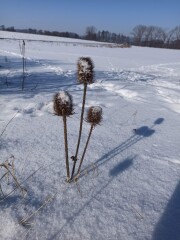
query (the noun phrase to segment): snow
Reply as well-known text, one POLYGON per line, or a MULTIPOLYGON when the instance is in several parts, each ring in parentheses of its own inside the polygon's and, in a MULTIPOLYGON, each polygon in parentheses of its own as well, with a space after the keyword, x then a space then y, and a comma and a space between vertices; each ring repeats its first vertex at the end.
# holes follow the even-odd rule
POLYGON ((79 62, 80 67, 81 65, 80 73, 89 73, 90 71, 90 67, 91 67, 89 63, 85 60, 84 59, 80 59, 79 62))
MULTIPOLYGON (((0 164, 13 156, 17 178, 27 190, 27 195, 23 198, 19 190, 12 191, 15 185, 11 178, 8 186, 5 177, 1 183, 3 191, 7 198, 0 196, 0 239, 12 240, 17 239, 51 239, 96 240, 103 239, 120 240, 180 240, 180 152, 179 148, 180 136, 180 55, 178 50, 131 47, 125 48, 92 47, 77 39, 77 45, 67 44, 69 40, 58 38, 57 42, 53 38, 44 36, 28 35, 28 39, 39 40, 35 41, 24 40, 26 44, 25 55, 26 62, 24 91, 21 90, 22 78, 22 57, 17 39, 27 39, 27 34, 0 32, 0 36, 13 39, 0 39, 0 164), (66 184, 66 176, 63 134, 63 120, 53 114, 53 97, 56 92, 67 91, 72 95, 76 114, 67 120, 69 157, 75 154, 84 87, 77 82, 77 60, 83 56, 88 56, 92 58, 95 68, 95 83, 88 85, 86 104, 86 110, 91 106, 99 106, 103 111, 103 119, 101 126, 97 126, 93 131, 82 167, 82 173, 77 183, 66 184), (28 226, 19 223, 23 218, 27 218, 28 226)), ((88 136, 90 126, 84 121, 80 149, 78 159, 80 158, 88 136)), ((0 178, 5 170, 0 169, 0 178)), ((70 162, 71 169, 74 162, 70 162)))
POLYGON ((102 108, 99 106, 93 106, 92 108, 92 112, 95 113, 100 113, 101 115, 102 111, 102 108))
POLYGON ((63 104, 71 104, 71 100, 69 94, 68 96, 67 92, 63 91, 60 91, 57 96, 57 100, 58 98, 62 103, 63 104))

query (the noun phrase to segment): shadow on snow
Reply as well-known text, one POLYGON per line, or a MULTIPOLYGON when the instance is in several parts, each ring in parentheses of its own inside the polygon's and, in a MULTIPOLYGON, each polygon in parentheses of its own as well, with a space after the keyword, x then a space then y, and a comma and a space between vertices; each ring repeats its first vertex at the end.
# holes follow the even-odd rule
POLYGON ((71 226, 74 222, 78 216, 80 216, 84 209, 90 205, 92 201, 96 200, 97 196, 102 193, 102 191, 108 187, 114 179, 114 177, 122 173, 133 165, 133 160, 137 157, 135 156, 133 157, 131 157, 127 158, 119 164, 120 166, 118 170, 115 175, 111 174, 112 173, 110 170, 110 179, 94 194, 93 195, 79 210, 73 213, 72 214, 63 225, 59 230, 48 238, 47 238, 48 240, 59 239, 60 235, 65 227, 71 227, 71 226))
POLYGON ((162 216, 156 226, 153 236, 152 240, 179 240, 180 238, 180 182, 179 182, 176 187, 172 196, 168 203, 164 212, 162 216))
MULTIPOLYGON (((125 141, 121 143, 121 144, 110 151, 102 156, 101 158, 94 162, 97 167, 99 167, 104 164, 108 161, 115 157, 115 156, 120 154, 120 153, 134 145, 145 138, 150 137, 155 133, 154 127, 163 123, 164 119, 165 118, 158 118, 158 119, 154 121, 153 125, 150 127, 147 126, 143 126, 139 128, 133 130, 134 132, 134 134, 125 141)), ((85 168, 88 169, 89 167, 85 168)), ((88 170, 91 171, 93 170, 88 170)))

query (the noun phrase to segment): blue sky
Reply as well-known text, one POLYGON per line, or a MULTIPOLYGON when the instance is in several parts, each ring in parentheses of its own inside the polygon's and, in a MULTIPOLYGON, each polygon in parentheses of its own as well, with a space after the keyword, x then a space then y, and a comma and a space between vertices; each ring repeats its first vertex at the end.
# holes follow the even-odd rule
POLYGON ((0 25, 4 25, 7 27, 13 26, 16 28, 33 28, 54 31, 54 30, 75 32, 79 34, 84 34, 87 26, 95 26, 97 30, 107 30, 111 32, 129 34, 135 26, 139 24, 150 25, 154 25, 162 27, 165 29, 170 29, 180 24, 180 0, 89 0, 91 1, 83 0, 0 0, 0 25))

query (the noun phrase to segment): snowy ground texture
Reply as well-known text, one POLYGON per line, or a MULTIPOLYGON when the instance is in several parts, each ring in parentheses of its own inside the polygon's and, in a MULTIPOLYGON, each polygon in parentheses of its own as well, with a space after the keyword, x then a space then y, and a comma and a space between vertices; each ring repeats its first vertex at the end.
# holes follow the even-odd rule
MULTIPOLYGON (((128 48, 110 48, 93 43, 89 45, 82 41, 57 38, 48 38, 41 36, 12 33, 0 32, 0 38, 6 37, 11 39, 0 39, 0 163, 14 158, 14 162, 17 178, 27 190, 27 195, 23 198, 19 190, 11 191, 16 187, 11 177, 8 186, 5 178, 0 182, 6 198, 0 195, 0 239, 4 240, 35 239, 90 240, 180 240, 180 51, 160 49, 132 47, 128 48), (83 86, 77 83, 76 66, 78 57, 92 57, 95 67, 95 83, 88 86, 86 107, 97 105, 103 108, 103 124, 94 129, 82 168, 84 172, 78 182, 69 184, 65 182, 66 177, 63 135, 63 122, 60 117, 54 116, 52 99, 55 93, 62 90, 67 90, 72 95, 75 106, 75 115, 68 119, 68 130, 69 156, 75 155, 83 90, 83 86), (23 42, 15 39, 25 38, 26 48, 25 54, 26 60, 25 69, 26 73, 24 91, 21 91, 22 75, 22 61, 19 45, 23 42), (22 219, 27 217, 28 225, 19 223, 22 219)), ((81 156, 90 127, 84 122, 80 152, 81 156)), ((0 178, 5 171, 0 168, 0 178)))

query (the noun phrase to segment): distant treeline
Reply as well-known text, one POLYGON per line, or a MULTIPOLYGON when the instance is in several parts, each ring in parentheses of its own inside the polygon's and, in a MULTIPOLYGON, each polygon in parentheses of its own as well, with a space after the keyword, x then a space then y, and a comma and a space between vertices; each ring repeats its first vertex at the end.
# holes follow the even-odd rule
POLYGON ((87 26, 85 33, 82 37, 76 33, 70 32, 66 32, 52 31, 32 29, 33 28, 25 29, 16 29, 13 27, 7 27, 7 29, 4 25, 0 25, 0 30, 5 31, 18 32, 36 34, 51 36, 64 37, 68 38, 83 39, 103 42, 107 42, 121 44, 129 44, 139 46, 155 47, 160 48, 165 48, 180 49, 180 26, 176 26, 176 27, 166 32, 163 28, 156 26, 151 26, 139 25, 133 28, 132 33, 131 31, 131 36, 126 36, 122 34, 118 34, 107 31, 99 31, 93 26, 87 26))
POLYGON ((139 46, 145 46, 152 47, 165 48, 180 49, 180 25, 168 31, 165 31, 163 28, 155 26, 153 26, 137 25, 133 30, 131 34, 133 38, 133 44, 139 46))
POLYGON ((13 27, 7 27, 7 28, 3 25, 1 25, 0 28, 0 30, 4 31, 17 32, 24 33, 37 34, 41 35, 54 36, 70 38, 75 38, 79 39, 81 37, 78 34, 70 32, 60 32, 56 31, 40 30, 30 28, 26 29, 16 29, 13 27))

